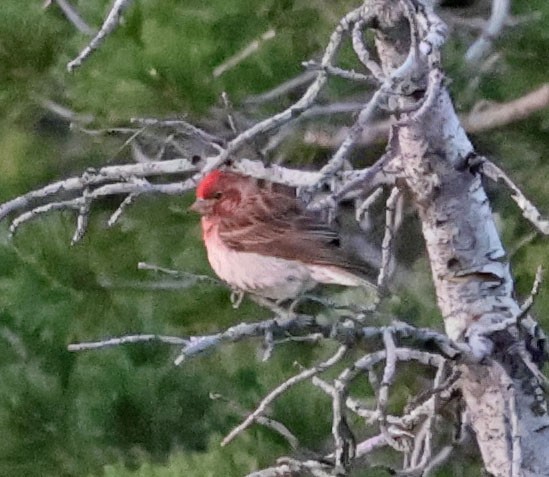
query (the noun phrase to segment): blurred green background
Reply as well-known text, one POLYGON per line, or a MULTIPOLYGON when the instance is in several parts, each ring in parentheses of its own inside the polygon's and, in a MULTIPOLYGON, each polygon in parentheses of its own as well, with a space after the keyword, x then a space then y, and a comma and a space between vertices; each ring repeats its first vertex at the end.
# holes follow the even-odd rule
MULTIPOLYGON (((292 453, 285 442, 271 431, 254 427, 226 448, 219 448, 220 438, 239 421, 241 415, 225 403, 208 399, 209 392, 220 393, 249 410, 275 385, 295 372, 294 361, 306 365, 329 355, 332 345, 284 344, 266 364, 256 358, 260 342, 234 344, 175 368, 172 363, 177 350, 159 345, 134 345, 72 355, 66 350, 67 343, 141 332, 183 336, 216 331, 241 321, 268 317, 268 313, 247 303, 237 310, 231 308, 226 290, 202 283, 190 289, 173 289, 164 277, 137 270, 139 260, 197 273, 210 273, 201 244, 197 218, 185 211, 191 197, 145 197, 129 208, 115 228, 107 229, 105 223, 120 201, 112 198, 94 205, 89 231, 80 244, 69 246, 76 218, 72 212, 54 213, 23 226, 13 240, 8 240, 7 223, 0 224, 0 444, 0 476, 238 476, 274 462, 277 456, 292 453)), ((136 0, 127 12, 123 23, 94 56, 73 74, 66 73, 66 64, 87 42, 54 4, 44 10, 42 1, 1 0, 0 9, 0 196, 1 202, 49 182, 83 172, 87 167, 132 160, 123 138, 85 135, 43 105, 47 99, 91 118, 90 129, 127 125, 129 117, 183 117, 198 121, 209 115, 225 90, 236 106, 248 96, 265 91, 301 72, 300 62, 317 57, 341 14, 356 5, 349 1, 292 0, 136 0), (277 35, 246 60, 215 80, 211 70, 271 28, 277 35)), ((500 56, 484 75, 465 66, 462 55, 478 32, 463 27, 454 31, 446 49, 446 63, 457 108, 468 112, 479 100, 504 101, 522 96, 548 80, 549 5, 545 0, 515 1, 512 13, 528 20, 508 29, 495 46, 500 56)), ((545 110, 522 122, 472 137, 479 151, 501 164, 544 212, 549 212, 548 162, 549 112, 545 110)), ((548 247, 519 213, 505 191, 488 186, 505 244, 511 253, 519 297, 528 295, 537 265, 547 263, 548 247)), ((277 401, 272 413, 294 432, 305 449, 322 452, 330 441, 330 401, 309 385, 301 385, 277 401)), ((406 321, 442 329, 421 243, 399 242, 414 280, 389 305, 389 311, 406 321)), ((94 29, 101 24, 111 2, 106 0, 79 0, 71 3, 94 29)), ((441 470, 438 476, 459 476, 479 472, 474 457, 467 456, 441 470)), ((310 163, 320 163, 328 152, 292 143, 293 154, 310 163)), ((545 285, 535 305, 535 314, 549 330, 549 295, 545 285)), ((402 401, 421 384, 405 373, 396 393, 402 401)), ((473 2, 446 2, 446 11, 461 15, 461 4, 471 7, 474 16, 488 13, 473 2)), ((331 90, 335 95, 351 94, 353 89, 334 81, 331 90)), ((380 148, 359 151, 364 160, 373 160, 380 148)), ((412 216, 407 227, 418 229, 412 216)), ((370 390, 361 390, 367 400, 370 390)))

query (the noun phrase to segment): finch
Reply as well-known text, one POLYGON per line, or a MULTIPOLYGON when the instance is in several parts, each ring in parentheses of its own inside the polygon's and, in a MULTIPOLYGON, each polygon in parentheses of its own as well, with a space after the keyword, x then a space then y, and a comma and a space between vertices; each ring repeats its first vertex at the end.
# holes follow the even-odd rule
POLYGON ((201 222, 203 238, 209 262, 218 277, 235 289, 280 301, 296 298, 319 284, 335 284, 355 287, 359 286, 376 289, 366 278, 372 272, 372 268, 352 257, 341 246, 341 240, 336 230, 321 220, 319 214, 308 210, 296 197, 294 190, 288 187, 228 171, 213 170, 202 179, 196 190, 196 200, 190 209, 202 215, 201 222))

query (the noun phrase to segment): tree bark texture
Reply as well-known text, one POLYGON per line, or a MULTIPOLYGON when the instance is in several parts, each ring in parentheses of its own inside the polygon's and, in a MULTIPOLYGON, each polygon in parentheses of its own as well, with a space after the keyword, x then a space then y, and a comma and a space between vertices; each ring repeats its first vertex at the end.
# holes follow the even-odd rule
MULTIPOLYGON (((415 77, 411 78, 398 102, 401 109, 409 106, 411 99, 423 94, 425 103, 417 111, 401 114, 392 129, 390 146, 395 156, 392 164, 403 188, 408 190, 418 211, 427 248, 438 304, 442 314, 447 334, 454 340, 468 343, 481 362, 462 365, 461 390, 468 413, 487 471, 494 476, 549 476, 549 453, 546 448, 549 441, 549 420, 534 392, 533 378, 519 351, 524 349, 524 341, 516 326, 485 337, 484 331, 490 326, 519 315, 520 307, 515 298, 509 262, 495 226, 489 201, 482 184, 482 164, 458 120, 438 64, 417 64, 415 77)), ((405 61, 410 37, 402 2, 391 0, 365 2, 377 12, 376 43, 384 71, 389 74, 405 61)), ((424 5, 414 4, 415 9, 428 8, 424 5)))

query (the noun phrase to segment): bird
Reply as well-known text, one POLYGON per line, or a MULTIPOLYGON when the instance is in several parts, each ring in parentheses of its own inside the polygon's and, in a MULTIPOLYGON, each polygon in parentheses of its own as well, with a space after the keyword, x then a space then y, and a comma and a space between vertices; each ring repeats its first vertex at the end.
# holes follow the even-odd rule
POLYGON ((321 219, 320 214, 307 209, 297 197, 294 188, 230 171, 215 169, 205 175, 196 187, 196 200, 189 208, 201 215, 202 236, 210 265, 219 278, 228 284, 232 289, 281 302, 299 297, 311 290, 318 284, 334 284, 376 290, 367 277, 373 273, 371 267, 355 258, 343 248, 341 238, 336 229, 321 219))

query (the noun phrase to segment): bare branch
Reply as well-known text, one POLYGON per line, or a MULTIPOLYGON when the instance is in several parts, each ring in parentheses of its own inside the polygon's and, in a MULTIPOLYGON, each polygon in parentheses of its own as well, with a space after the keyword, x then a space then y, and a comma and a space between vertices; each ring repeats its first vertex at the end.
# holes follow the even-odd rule
POLYGON ((492 4, 491 15, 488 23, 480 36, 469 48, 466 52, 465 59, 468 63, 473 64, 477 62, 488 52, 491 47, 493 42, 497 37, 503 28, 504 26, 510 11, 510 0, 492 0, 492 4))
POLYGON ((131 124, 137 124, 143 127, 157 126, 158 127, 172 128, 176 130, 192 137, 196 137, 201 139, 206 143, 214 146, 223 144, 224 140, 217 136, 213 135, 190 123, 181 119, 168 119, 146 118, 139 118, 135 117, 130 119, 131 124))
POLYGON ((78 343, 71 344, 67 346, 68 351, 81 351, 101 349, 127 344, 144 343, 156 342, 180 346, 187 346, 190 340, 178 337, 149 334, 145 334, 143 335, 129 335, 117 338, 108 339, 96 342, 78 343))
MULTIPOLYGON (((371 410, 366 407, 358 400, 350 396, 344 401, 347 408, 359 416, 365 419, 366 424, 371 424, 377 421, 378 417, 378 412, 375 410, 371 410)), ((335 390, 334 386, 328 383, 317 376, 312 377, 312 384, 319 388, 329 396, 333 396, 335 390)), ((393 416, 388 416, 389 421, 393 416)))
POLYGON ((263 470, 252 472, 245 477, 277 477, 302 476, 304 471, 315 477, 333 477, 331 470, 331 466, 321 462, 313 460, 301 461, 289 458, 284 458, 278 459, 279 465, 275 467, 271 467, 263 470))
POLYGON ((528 313, 530 309, 533 305, 535 299, 539 292, 540 287, 543 280, 543 275, 544 271, 542 266, 540 264, 536 271, 535 278, 532 287, 531 291, 528 297, 523 303, 520 309, 521 317, 528 313))
POLYGON ((382 258, 381 267, 378 275, 377 282, 378 287, 382 290, 386 285, 388 280, 394 271, 393 241, 402 220, 402 206, 397 207, 401 201, 402 195, 398 188, 394 187, 391 192, 386 204, 386 211, 385 232, 382 243, 382 258))
MULTIPOLYGON (((245 131, 228 143, 227 147, 223 153, 220 153, 215 162, 209 166, 205 168, 204 172, 217 168, 222 164, 241 147, 257 136, 261 135, 278 128, 300 114, 311 106, 327 81, 327 74, 324 70, 320 70, 317 75, 315 80, 308 88, 301 98, 289 108, 268 118, 258 123, 245 131)), ((340 46, 343 35, 350 27, 350 23, 356 21, 361 18, 363 9, 359 8, 352 11, 343 17, 332 34, 323 55, 320 65, 323 68, 331 64, 340 46)))
POLYGON ((469 114, 460 116, 462 124, 467 132, 474 133, 495 129, 527 118, 537 112, 549 107, 549 83, 545 83, 538 88, 514 100, 504 103, 489 103, 482 109, 475 108, 469 114))
POLYGON ((378 449, 386 446, 387 444, 385 437, 382 433, 377 435, 369 438, 357 444, 356 449, 356 459, 363 457, 368 454, 378 449))
POLYGON ((19 227, 26 222, 35 218, 40 215, 56 210, 74 209, 79 210, 85 201, 84 197, 69 201, 54 202, 35 208, 28 212, 24 213, 19 216, 10 224, 9 231, 10 235, 14 235, 19 227))
POLYGON ((122 215, 126 208, 133 204, 137 198, 142 194, 139 193, 131 193, 125 198, 116 210, 107 221, 108 228, 114 226, 118 221, 122 215))
POLYGON ((271 90, 261 94, 247 98, 243 104, 257 105, 276 100, 281 97, 288 94, 297 89, 312 81, 316 78, 317 74, 315 71, 306 71, 296 77, 284 82, 271 90))
MULTIPOLYGON (((468 113, 459 115, 462 125, 467 132, 475 134, 499 128, 527 118, 536 113, 549 107, 549 84, 544 84, 538 88, 517 99, 504 103, 488 103, 482 109, 474 108, 468 113)), ((349 132, 349 128, 341 128, 332 133, 312 127, 305 130, 303 137, 304 142, 331 149, 339 147, 349 132)), ((357 146, 363 147, 368 145, 381 143, 387 139, 392 122, 389 119, 370 123, 357 141, 357 146)))
MULTIPOLYGON (((80 176, 56 182, 13 199, 0 205, 0 220, 9 214, 27 208, 32 209, 16 217, 11 226, 12 234, 21 224, 53 210, 72 209, 80 210, 84 204, 90 205, 93 200, 110 195, 128 195, 110 218, 108 224, 113 225, 129 205, 140 195, 152 193, 174 195, 180 195, 195 188, 197 175, 182 182, 163 184, 149 182, 146 178, 151 178, 163 175, 174 175, 195 172, 208 167, 217 160, 218 156, 205 158, 199 165, 188 159, 177 159, 162 161, 146 161, 138 163, 104 167, 97 170, 91 169, 80 176), (56 196, 67 194, 82 194, 81 196, 68 200, 57 201, 56 196), (46 201, 50 203, 33 207, 33 203, 46 201)), ((233 165, 232 169, 257 178, 266 179, 294 187, 311 187, 321 179, 321 173, 317 171, 304 171, 273 165, 268 167, 259 161, 242 159, 233 165)), ((368 176, 368 169, 361 171, 347 171, 341 175, 342 184, 354 180, 362 174, 368 176)), ((77 238, 81 238, 79 233, 77 238)))
POLYGON ((444 375, 446 362, 442 360, 439 364, 435 378, 433 381, 433 387, 429 401, 428 414, 427 418, 423 424, 421 431, 417 433, 411 458, 411 465, 409 470, 424 469, 431 460, 432 452, 433 428, 434 426, 437 408, 437 398, 441 390, 446 390, 449 386, 453 385, 458 378, 459 374, 457 371, 446 383, 442 384, 442 380, 444 375))
POLYGON ((522 211, 524 217, 528 220, 544 235, 549 235, 549 220, 543 219, 540 213, 534 205, 527 199, 519 188, 509 177, 505 172, 489 160, 485 160, 482 165, 482 173, 497 183, 500 179, 512 192, 511 197, 522 211))
MULTIPOLYGON (((320 171, 322 176, 319 185, 328 180, 341 169, 366 125, 371 119, 379 103, 385 92, 383 86, 377 90, 367 104, 362 110, 353 126, 349 130, 347 135, 332 158, 328 162, 320 171)), ((385 83, 386 89, 389 89, 385 83)))
POLYGON ((84 235, 88 225, 89 217, 91 206, 92 200, 89 196, 89 192, 87 188, 83 191, 82 200, 83 198, 82 204, 79 208, 79 213, 77 219, 77 225, 75 231, 71 240, 71 245, 76 244, 84 235))
POLYGON ((377 200, 383 193, 383 189, 380 187, 376 189, 365 199, 359 205, 355 207, 355 221, 360 222, 368 211, 369 209, 377 200))
MULTIPOLYGON (((285 438, 292 449, 297 449, 299 446, 299 442, 295 435, 290 432, 288 428, 281 423, 271 418, 268 418, 264 416, 257 416, 255 420, 257 423, 273 430, 285 438)), ((237 402, 230 400, 222 395, 217 393, 210 393, 210 399, 215 400, 221 400, 229 404, 230 407, 242 417, 244 417, 248 414, 237 402)))
POLYGON ((364 75, 364 74, 356 72, 353 70, 346 70, 335 66, 329 65, 323 67, 317 63, 313 61, 308 61, 303 63, 303 66, 308 69, 315 71, 322 69, 328 73, 329 75, 352 81, 359 82, 371 83, 377 85, 378 83, 373 76, 364 75))
POLYGON ((67 64, 68 71, 71 72, 82 64, 82 62, 88 59, 91 54, 101 46, 106 39, 116 28, 125 9, 128 7, 132 0, 115 0, 103 24, 98 32, 87 45, 78 55, 78 56, 67 64))
POLYGON ((336 379, 334 383, 332 397, 332 433, 334 440, 334 471, 336 475, 345 474, 351 465, 356 455, 356 444, 354 436, 347 422, 345 410, 346 387, 342 382, 336 379))
POLYGON ((72 5, 65 0, 53 0, 52 4, 53 2, 60 8, 67 19, 72 23, 74 27, 82 33, 90 36, 94 34, 94 31, 82 18, 72 5))
POLYGON ((241 50, 213 69, 212 77, 216 78, 235 67, 254 53, 259 50, 262 45, 267 41, 273 39, 276 35, 275 29, 270 29, 264 33, 257 39, 253 41, 241 50))
MULTIPOLYGON (((168 337, 159 341, 184 346, 175 364, 180 364, 185 358, 197 355, 224 342, 232 342, 251 337, 259 337, 264 335, 266 330, 271 329, 276 336, 286 337, 288 333, 314 329, 320 327, 309 317, 302 315, 283 320, 279 319, 264 320, 256 323, 242 323, 229 328, 224 331, 210 335, 185 338, 176 338, 168 337)), ((146 342, 157 340, 157 335, 133 335, 94 342, 87 342, 68 345, 70 351, 78 351, 105 348, 127 343, 146 342)))
POLYGON ((360 20, 355 25, 352 32, 352 42, 353 48, 358 58, 361 62, 371 73, 373 77, 377 79, 379 83, 383 83, 386 78, 379 64, 372 60, 368 51, 362 40, 362 33, 365 26, 364 21, 360 20))
MULTIPOLYGON (((336 186, 334 192, 326 197, 310 205, 309 208, 319 210, 332 207, 343 199, 353 199, 357 197, 357 193, 362 196, 366 196, 381 185, 393 184, 396 176, 389 170, 389 166, 394 157, 393 153, 390 150, 374 163, 371 167, 361 170, 355 170, 352 175, 348 175, 347 180, 340 185, 335 181, 331 182, 336 186)), ((324 176, 322 176, 317 180, 322 181, 324 176)), ((345 171, 342 175, 346 176, 345 171)))
MULTIPOLYGON (((448 24, 452 27, 457 27, 461 29, 480 30, 484 30, 488 23, 484 18, 467 16, 467 17, 452 13, 450 10, 441 12, 441 15, 448 24)), ((508 16, 504 23, 504 27, 517 27, 532 22, 540 21, 543 17, 542 11, 538 10, 519 15, 508 15, 508 16)))
POLYGON ((41 98, 37 98, 41 106, 52 113, 67 121, 80 123, 81 124, 88 124, 94 120, 94 116, 90 114, 79 114, 65 106, 48 99, 41 98))
POLYGON ((387 428, 386 421, 386 409, 388 401, 389 389, 393 381, 396 370, 397 357, 396 352, 396 346, 392 334, 389 330, 385 330, 383 334, 383 338, 386 356, 385 355, 386 362, 383 374, 381 385, 378 392, 377 401, 377 405, 378 421, 380 429, 388 444, 396 450, 401 451, 403 450, 402 445, 391 436, 387 428))
POLYGON ((521 440, 518 411, 517 410, 517 398, 513 383, 509 377, 508 388, 508 398, 509 414, 511 425, 512 455, 511 462, 512 462, 511 473, 511 477, 520 477, 523 475, 521 470, 522 464, 522 451, 521 440))
MULTIPOLYGON (((62 193, 83 190, 87 187, 99 185, 112 181, 120 181, 120 187, 111 193, 133 192, 132 190, 128 191, 124 182, 132 177, 148 177, 168 174, 174 174, 199 170, 188 159, 175 159, 168 161, 133 164, 118 166, 107 166, 97 170, 88 170, 83 175, 52 183, 40 189, 35 190, 0 205, 0 220, 12 212, 27 207, 35 200, 41 200, 62 193)), ((171 189, 179 189, 172 185, 171 189)), ((184 192, 180 189, 179 193, 184 192)))
POLYGON ((432 473, 447 461, 456 447, 452 445, 449 445, 444 447, 433 457, 425 468, 422 477, 428 477, 432 475, 432 473))
POLYGON ((201 281, 209 283, 214 285, 225 286, 225 284, 218 280, 212 277, 204 275, 198 275, 183 271, 179 270, 168 269, 166 268, 144 262, 139 262, 137 266, 138 270, 144 270, 156 272, 172 276, 177 278, 186 279, 190 279, 196 281, 201 281))
POLYGON ((276 398, 285 392, 291 387, 301 382, 310 378, 315 375, 328 369, 341 360, 347 351, 348 347, 344 345, 339 347, 335 354, 327 360, 311 368, 305 370, 289 379, 277 387, 266 396, 260 403, 253 413, 252 413, 239 425, 232 430, 222 441, 221 445, 224 446, 231 442, 236 436, 252 424, 256 418, 264 413, 269 404, 273 402, 276 398))

